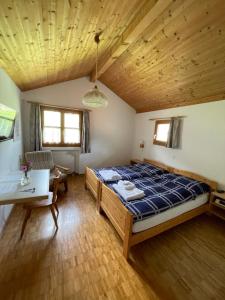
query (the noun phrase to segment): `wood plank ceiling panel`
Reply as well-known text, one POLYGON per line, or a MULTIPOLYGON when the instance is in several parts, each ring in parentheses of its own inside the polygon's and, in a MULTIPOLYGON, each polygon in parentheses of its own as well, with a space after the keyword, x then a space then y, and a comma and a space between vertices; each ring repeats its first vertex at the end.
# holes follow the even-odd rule
POLYGON ((175 0, 145 29, 136 42, 130 45, 126 51, 122 54, 99 79, 139 112, 155 110, 188 105, 217 100, 225 99, 225 18, 224 14, 225 8, 225 1, 221 0, 200 0, 196 1, 190 0, 175 0))
POLYGON ((16 1, 12 0, 0 0, 0 67, 4 68, 16 83, 23 90, 27 90, 88 75, 92 71, 95 61, 96 47, 93 41, 96 32, 103 31, 99 52, 100 56, 111 48, 115 44, 143 4, 150 1, 144 0, 134 0, 130 1, 112 0, 114 1, 102 0, 95 1, 89 0, 20 0, 16 1))
POLYGON ((23 91, 81 77, 93 73, 95 61, 96 48, 93 40, 96 32, 103 31, 99 50, 101 75, 100 80, 127 102, 139 112, 168 108, 224 99, 225 95, 225 0, 133 0, 115 1, 101 0, 97 1, 87 0, 0 0, 0 64, 23 91))

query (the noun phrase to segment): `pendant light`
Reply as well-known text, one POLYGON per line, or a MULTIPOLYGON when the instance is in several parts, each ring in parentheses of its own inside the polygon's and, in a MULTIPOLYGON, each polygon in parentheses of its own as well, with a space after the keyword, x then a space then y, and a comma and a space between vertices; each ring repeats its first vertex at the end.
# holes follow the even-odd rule
POLYGON ((106 96, 99 90, 96 83, 98 72, 98 46, 100 41, 99 37, 101 33, 97 33, 94 39, 97 46, 96 57, 96 62, 95 69, 96 73, 95 80, 95 85, 92 90, 88 92, 84 95, 82 99, 82 103, 86 106, 93 108, 98 108, 105 107, 108 105, 108 101, 106 96))

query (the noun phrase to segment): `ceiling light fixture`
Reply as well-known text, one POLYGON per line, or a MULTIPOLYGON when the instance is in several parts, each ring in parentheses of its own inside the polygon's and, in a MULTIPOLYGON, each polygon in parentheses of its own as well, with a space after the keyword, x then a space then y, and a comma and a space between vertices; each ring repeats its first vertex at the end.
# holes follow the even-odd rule
POLYGON ((96 57, 96 63, 95 67, 96 71, 95 81, 94 83, 95 85, 93 89, 85 94, 82 99, 82 103, 86 106, 93 108, 98 108, 105 107, 108 105, 108 101, 106 96, 99 90, 97 86, 96 81, 98 77, 98 47, 100 40, 100 36, 101 32, 96 34, 94 39, 97 46, 96 57))

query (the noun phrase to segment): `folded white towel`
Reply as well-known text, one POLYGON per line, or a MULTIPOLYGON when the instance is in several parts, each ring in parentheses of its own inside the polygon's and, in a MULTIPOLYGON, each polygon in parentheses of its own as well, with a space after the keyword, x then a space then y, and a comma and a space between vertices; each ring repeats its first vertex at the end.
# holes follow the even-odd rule
POLYGON ((129 191, 135 189, 135 185, 133 184, 131 185, 125 186, 125 189, 129 191))
POLYGON ((135 188, 131 190, 127 190, 119 185, 117 184, 113 184, 113 188, 122 196, 125 201, 129 201, 143 198, 145 196, 144 191, 141 190, 137 188, 135 188))
POLYGON ((129 181, 125 180, 121 180, 117 183, 120 185, 125 186, 123 185, 128 185, 133 184, 129 181))
POLYGON ((121 188, 125 188, 127 190, 132 190, 136 187, 135 186, 132 182, 124 180, 125 181, 121 180, 118 182, 118 184, 121 188))
POLYGON ((102 176, 105 181, 113 181, 120 180, 122 178, 116 171, 110 170, 100 170, 99 172, 101 176, 102 176))

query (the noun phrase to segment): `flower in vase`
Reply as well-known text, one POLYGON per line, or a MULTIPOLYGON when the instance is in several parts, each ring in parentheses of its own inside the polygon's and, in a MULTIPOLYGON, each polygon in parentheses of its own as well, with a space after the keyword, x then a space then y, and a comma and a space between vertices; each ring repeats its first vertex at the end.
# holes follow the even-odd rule
POLYGON ((28 166, 26 165, 21 165, 21 168, 20 166, 21 171, 26 172, 28 171, 28 166))

